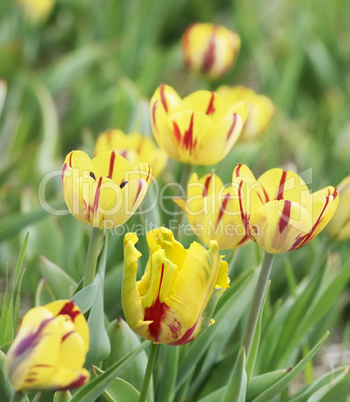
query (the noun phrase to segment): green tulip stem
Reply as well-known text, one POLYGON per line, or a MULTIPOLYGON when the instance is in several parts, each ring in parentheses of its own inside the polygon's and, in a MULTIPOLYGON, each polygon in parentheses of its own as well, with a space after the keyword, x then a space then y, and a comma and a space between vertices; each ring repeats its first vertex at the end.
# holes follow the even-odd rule
POLYGON ((146 400, 147 393, 153 370, 155 359, 159 344, 152 343, 149 356, 144 378, 142 388, 139 399, 139 402, 145 402, 146 400))
MULTIPOLYGON (((190 164, 184 164, 183 167, 180 183, 180 189, 184 189, 184 194, 186 200, 187 197, 187 186, 191 176, 194 170, 195 166, 190 164)), ((182 225, 183 223, 185 213, 182 210, 177 222, 176 238, 179 242, 180 241, 182 225)), ((176 207, 174 212, 179 212, 179 208, 176 207)))
POLYGON ((20 402, 24 401, 25 397, 25 394, 21 393, 23 392, 18 391, 14 391, 11 397, 10 402, 20 402))
POLYGON ((92 227, 90 238, 87 255, 85 265, 84 273, 83 288, 93 283, 96 273, 96 268, 100 247, 100 243, 103 232, 100 228, 92 227))
POLYGON ((246 351, 246 355, 247 361, 250 352, 256 328, 261 308, 265 293, 269 278, 274 257, 274 254, 270 254, 265 252, 262 264, 260 273, 250 309, 248 318, 243 337, 242 346, 244 346, 246 351))

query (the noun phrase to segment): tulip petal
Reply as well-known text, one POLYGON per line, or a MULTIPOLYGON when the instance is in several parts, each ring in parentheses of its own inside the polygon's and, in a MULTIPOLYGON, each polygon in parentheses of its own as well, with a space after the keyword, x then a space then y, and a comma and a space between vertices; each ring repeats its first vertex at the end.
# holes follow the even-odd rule
POLYGON ((131 239, 126 242, 124 249, 124 270, 122 286, 122 301, 125 317, 131 329, 141 326, 147 326, 143 323, 144 311, 139 293, 137 287, 136 281, 137 273, 137 260, 141 257, 141 253, 136 249, 135 244, 137 240, 137 236, 130 237, 130 234, 126 234, 131 239))
POLYGON ((303 179, 298 174, 291 171, 285 171, 279 168, 275 168, 269 170, 259 177, 257 181, 261 187, 258 191, 262 199, 265 197, 265 202, 284 199, 296 202, 302 205, 308 205, 311 201, 311 196, 308 188, 303 179))
POLYGON ((308 213, 301 205, 293 201, 287 200, 280 200, 276 201, 271 201, 254 211, 251 216, 249 224, 251 238, 261 247, 269 253, 273 254, 278 253, 283 253, 294 249, 295 242, 307 234, 312 229, 312 223, 308 213))
POLYGON ((147 234, 147 240, 150 252, 150 255, 152 255, 160 249, 165 250, 165 254, 167 259, 171 261, 181 270, 185 260, 186 256, 186 251, 182 245, 182 244, 175 240, 174 236, 172 231, 164 227, 161 227, 150 231, 147 234))
POLYGON ((94 171, 97 179, 99 177, 103 177, 108 178, 114 181, 121 186, 124 180, 125 172, 129 171, 132 169, 130 165, 127 160, 120 155, 117 151, 113 150, 100 154, 91 160, 94 167, 94 171))

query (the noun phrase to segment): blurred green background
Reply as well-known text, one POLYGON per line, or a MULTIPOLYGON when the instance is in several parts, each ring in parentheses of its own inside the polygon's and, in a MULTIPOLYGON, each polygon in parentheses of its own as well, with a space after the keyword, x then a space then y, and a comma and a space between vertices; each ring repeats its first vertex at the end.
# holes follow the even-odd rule
MULTIPOLYGON (((190 23, 198 21, 221 24, 239 33, 242 41, 241 50, 235 66, 228 75, 214 85, 246 85, 270 97, 276 108, 274 119, 266 133, 257 141, 237 145, 216 170, 225 182, 229 182, 235 163, 247 163, 257 176, 268 168, 279 166, 303 172, 311 189, 316 190, 327 185, 337 185, 342 178, 350 174, 350 81, 349 0, 274 0, 270 1, 146 0, 56 0, 49 14, 39 19, 19 2, 0 0, 0 79, 7 81, 7 94, 0 120, 0 291, 4 288, 6 270, 14 267, 25 233, 30 232, 26 258, 26 271, 23 285, 24 303, 28 305, 56 296, 47 275, 52 261, 78 282, 82 275, 88 241, 89 229, 69 215, 52 215, 42 208, 39 196, 53 208, 64 210, 60 171, 66 154, 73 149, 83 149, 91 155, 97 133, 113 127, 127 131, 136 130, 151 136, 148 118, 148 100, 161 82, 171 85, 184 97, 202 84, 185 69, 180 44, 181 35, 190 23), (43 276, 41 291, 37 291, 39 281, 43 276), (51 178, 43 189, 43 178, 51 178)), ((276 259, 273 275, 272 302, 289 294, 293 280, 287 267, 292 266, 296 280, 303 278, 326 240, 326 235, 322 234, 305 248, 276 259)), ((119 236, 111 236, 106 283, 106 311, 112 319, 121 312, 119 300, 114 300, 120 286, 122 253, 119 236)), ((341 299, 328 314, 337 338, 343 337, 348 317, 348 294, 344 292, 341 299)), ((254 245, 249 245, 239 254, 237 271, 253 267, 260 258, 254 245)), ((333 275, 348 257, 348 244, 335 245, 334 270, 333 275)), ((178 176, 178 166, 170 161, 169 168, 160 179, 160 184, 178 176)), ((208 172, 209 167, 199 169, 200 173, 208 172)))

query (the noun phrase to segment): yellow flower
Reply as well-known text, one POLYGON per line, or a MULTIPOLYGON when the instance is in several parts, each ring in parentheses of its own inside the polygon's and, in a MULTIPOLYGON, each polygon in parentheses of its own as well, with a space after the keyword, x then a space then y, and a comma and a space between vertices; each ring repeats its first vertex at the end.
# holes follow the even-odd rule
POLYGON ((154 137, 161 148, 174 159, 185 163, 199 165, 212 165, 218 163, 228 154, 241 132, 248 114, 248 106, 243 103, 232 105, 226 103, 216 92, 204 91, 197 91, 182 99, 172 87, 162 84, 155 92, 151 100, 151 120, 154 137))
POLYGON ((127 135, 118 129, 111 129, 100 134, 95 145, 94 155, 98 155, 107 151, 111 151, 114 149, 119 153, 133 166, 145 162, 151 166, 153 175, 157 177, 161 174, 167 162, 168 158, 167 154, 156 146, 153 139, 145 137, 138 133, 131 133, 127 135))
POLYGON ((45 20, 51 11, 55 3, 55 0, 17 0, 18 3, 23 9, 25 16, 28 20, 30 22, 35 24, 45 20))
POLYGON ((29 310, 23 318, 17 334, 9 350, 5 365, 5 371, 16 391, 25 391, 42 389, 49 390, 64 390, 79 387, 89 380, 90 375, 83 367, 89 347, 89 330, 85 318, 73 301, 65 300, 60 300, 29 310))
POLYGON ((349 209, 350 201, 350 176, 348 176, 342 180, 338 187, 339 197, 339 204, 337 210, 327 228, 328 232, 333 239, 338 241, 345 240, 350 238, 350 207, 349 209))
POLYGON ((209 251, 194 241, 188 250, 175 240, 172 232, 165 228, 159 228, 147 233, 147 239, 150 255, 148 263, 143 276, 140 281, 136 282, 137 268, 137 261, 141 255, 134 246, 138 239, 135 233, 127 233, 124 240, 124 272, 122 288, 122 303, 125 316, 129 326, 140 336, 153 342, 172 345, 179 345, 187 343, 194 339, 209 326, 217 301, 229 284, 229 280, 227 276, 227 263, 221 260, 216 241, 210 242, 209 251))
POLYGON ((231 249, 242 246, 250 240, 240 214, 240 207, 237 187, 232 186, 225 188, 220 178, 213 173, 206 175, 199 180, 195 172, 191 178, 187 187, 187 201, 178 198, 174 199, 176 203, 186 214, 188 220, 197 236, 205 245, 209 246, 211 240, 216 240, 220 249, 231 249))
POLYGON ((267 128, 270 123, 275 111, 274 105, 268 97, 256 94, 252 89, 242 86, 228 87, 230 86, 222 86, 217 89, 217 93, 228 103, 233 104, 240 102, 246 102, 249 106, 249 112, 248 117, 239 140, 244 141, 253 140, 262 134, 267 128))
POLYGON ((256 180, 252 172, 244 165, 237 165, 233 173, 233 181, 238 190, 238 194, 241 204, 242 219, 249 232, 249 237, 270 254, 287 252, 302 247, 315 237, 329 222, 336 210, 339 198, 336 188, 329 186, 312 194, 311 195, 306 184, 297 173, 276 168, 268 170, 256 180))
POLYGON ((87 154, 81 151, 73 151, 67 155, 62 170, 62 177, 64 197, 67 205, 74 217, 83 222, 102 229, 114 228, 125 223, 139 206, 147 191, 148 183, 151 178, 151 167, 145 163, 132 168, 126 160, 114 150, 99 155, 91 160, 87 154))
POLYGON ((212 79, 217 79, 225 75, 232 66, 240 49, 241 40, 238 34, 222 26, 215 25, 210 23, 194 23, 187 28, 182 38, 182 46, 185 62, 189 70, 195 73, 200 73, 207 76, 212 79))

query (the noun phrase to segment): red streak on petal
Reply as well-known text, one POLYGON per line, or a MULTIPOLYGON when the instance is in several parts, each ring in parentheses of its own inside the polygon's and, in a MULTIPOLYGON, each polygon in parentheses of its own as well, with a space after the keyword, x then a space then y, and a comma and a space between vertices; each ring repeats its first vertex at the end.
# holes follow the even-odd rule
POLYGON ((78 310, 74 310, 75 306, 74 301, 70 301, 66 303, 65 304, 62 308, 57 315, 69 315, 73 322, 74 322, 77 316, 78 316, 82 313, 78 310))
POLYGON ((216 32, 216 27, 214 27, 212 35, 210 39, 209 38, 208 46, 204 54, 203 58, 203 62, 201 70, 204 73, 210 70, 213 65, 215 61, 215 56, 216 44, 215 40, 216 32))
POLYGON ((208 195, 208 191, 211 179, 212 179, 212 175, 211 175, 207 177, 204 185, 203 193, 203 197, 207 196, 208 195))
POLYGON ((269 198, 269 197, 264 187, 262 187, 265 197, 265 203, 266 203, 270 201, 269 198))
POLYGON ((125 159, 127 159, 128 151, 126 150, 122 150, 124 151, 119 152, 121 156, 125 159))
POLYGON ((111 180, 112 178, 114 167, 116 153, 115 150, 113 150, 110 157, 109 172, 108 178, 109 177, 111 180))
POLYGON ((279 232, 282 233, 288 224, 290 216, 291 206, 291 202, 290 200, 286 200, 284 204, 284 208, 283 209, 282 214, 279 220, 279 232))
POLYGON ((141 137, 141 138, 136 151, 139 155, 140 154, 144 143, 145 141, 145 137, 141 137))
POLYGON ((181 142, 181 138, 182 138, 180 129, 179 128, 176 122, 174 121, 172 121, 174 130, 174 135, 176 140, 178 144, 178 146, 181 142))
POLYGON ((132 207, 133 208, 139 196, 142 189, 143 184, 141 179, 138 179, 138 188, 135 198, 133 202, 132 207))
POLYGON ((96 216, 98 208, 99 203, 100 191, 101 191, 102 177, 100 177, 99 180, 96 191, 94 199, 93 208, 93 215, 96 216))
POLYGON ((72 334, 74 334, 74 331, 71 331, 67 333, 62 337, 61 342, 62 343, 72 334))
POLYGON ((283 199, 283 195, 285 184, 287 172, 285 171, 283 171, 279 186, 277 195, 276 200, 280 200, 283 199))
POLYGON ((189 151, 189 153, 192 154, 192 151, 195 146, 196 146, 197 141, 196 139, 193 143, 193 129, 194 117, 194 113, 192 113, 190 122, 188 130, 186 130, 183 139, 183 145, 187 151, 188 149, 189 151))
POLYGON ((166 99, 164 92, 164 84, 161 84, 160 89, 160 95, 162 104, 166 112, 168 113, 168 107, 166 99))
POLYGON ((152 118, 154 127, 157 132, 158 132, 157 126, 156 123, 156 119, 155 115, 157 107, 158 100, 155 100, 155 101, 152 108, 152 118))
POLYGON ((234 128, 236 124, 237 118, 237 114, 235 113, 231 116, 233 116, 233 121, 231 126, 227 134, 226 140, 227 142, 230 138, 233 132, 234 128))
POLYGON ((242 190, 243 182, 242 180, 239 184, 238 191, 238 195, 240 211, 242 223, 247 235, 249 235, 249 227, 248 218, 243 209, 242 200, 242 190))
POLYGON ((214 102, 215 98, 215 94, 213 90, 212 93, 209 104, 208 103, 208 107, 206 113, 208 115, 213 114, 215 111, 214 102))
POLYGON ((163 277, 164 273, 164 263, 162 264, 161 273, 158 294, 157 298, 152 305, 152 306, 145 308, 144 321, 152 321, 148 328, 149 333, 152 340, 158 342, 161 334, 161 324, 164 318, 169 307, 164 303, 160 301, 159 296, 162 284, 163 277))
POLYGON ((189 329, 188 329, 182 337, 183 338, 178 339, 178 340, 168 344, 174 346, 182 345, 188 343, 193 340, 194 340, 194 337, 192 337, 193 333, 195 330, 197 326, 199 319, 199 317, 198 317, 195 324, 189 329))
POLYGON ((249 236, 246 234, 239 242, 238 244, 237 242, 237 246, 239 246, 243 244, 248 238, 249 240, 249 236))
POLYGON ((62 171, 61 175, 62 179, 62 183, 63 183, 65 172, 66 171, 68 167, 67 163, 64 163, 63 168, 62 166, 62 171))
POLYGON ((52 367, 52 365, 42 364, 37 364, 32 367, 52 367))
POLYGON ((238 177, 239 177, 240 171, 242 164, 237 164, 237 166, 235 172, 235 176, 238 177))
POLYGON ((311 240, 313 234, 320 223, 323 217, 325 211, 329 203, 330 197, 326 195, 326 201, 324 206, 317 220, 313 226, 309 233, 302 237, 296 239, 296 240, 291 249, 292 250, 296 249, 301 247, 311 240))
POLYGON ((69 159, 69 165, 72 169, 72 158, 73 152, 71 152, 69 159))
POLYGON ((216 227, 218 227, 219 223, 222 218, 225 211, 226 206, 231 196, 231 194, 229 193, 227 193, 224 198, 217 218, 216 227))
POLYGON ((79 387, 83 385, 86 382, 87 378, 87 377, 82 374, 80 374, 78 378, 66 386, 61 388, 58 385, 57 390, 67 390, 79 387))

